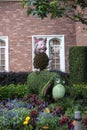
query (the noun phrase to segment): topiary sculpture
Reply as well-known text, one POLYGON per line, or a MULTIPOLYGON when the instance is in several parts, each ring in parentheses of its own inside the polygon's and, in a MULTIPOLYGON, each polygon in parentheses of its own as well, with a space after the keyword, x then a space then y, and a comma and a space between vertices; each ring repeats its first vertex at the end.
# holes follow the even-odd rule
POLYGON ((46 69, 48 65, 49 59, 46 53, 42 52, 43 53, 39 53, 35 55, 34 60, 34 68, 39 69, 41 70, 39 71, 46 69))

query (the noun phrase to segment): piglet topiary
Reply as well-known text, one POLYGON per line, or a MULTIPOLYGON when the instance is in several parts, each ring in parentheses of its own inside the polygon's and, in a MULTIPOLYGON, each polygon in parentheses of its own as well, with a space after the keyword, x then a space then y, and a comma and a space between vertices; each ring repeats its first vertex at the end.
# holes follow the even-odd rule
POLYGON ((34 54, 36 54, 44 52, 47 50, 46 45, 46 43, 47 39, 45 38, 46 39, 40 38, 39 39, 35 37, 34 39, 35 43, 34 54))

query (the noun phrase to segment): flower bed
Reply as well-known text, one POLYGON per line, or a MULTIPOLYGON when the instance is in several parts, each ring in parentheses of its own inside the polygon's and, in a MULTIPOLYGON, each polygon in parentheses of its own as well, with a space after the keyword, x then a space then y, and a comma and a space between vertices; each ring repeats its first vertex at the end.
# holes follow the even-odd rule
POLYGON ((50 103, 40 99, 36 94, 30 94, 29 96, 25 97, 22 99, 16 99, 12 100, 8 99, 8 101, 1 101, 0 106, 0 129, 3 130, 42 130, 46 129, 51 130, 73 130, 74 128, 74 121, 73 116, 74 118, 74 113, 76 110, 80 110, 82 113, 82 123, 84 127, 83 130, 86 130, 87 128, 87 108, 85 104, 84 103, 83 108, 82 110, 81 103, 82 103, 81 100, 77 101, 72 100, 74 99, 69 98, 65 98, 65 97, 56 102, 54 102, 50 104, 48 104, 50 103))

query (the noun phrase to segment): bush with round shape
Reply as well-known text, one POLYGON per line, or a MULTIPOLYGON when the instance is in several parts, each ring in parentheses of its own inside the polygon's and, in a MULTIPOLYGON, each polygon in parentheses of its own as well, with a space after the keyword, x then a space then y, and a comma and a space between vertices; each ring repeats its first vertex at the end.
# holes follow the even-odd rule
POLYGON ((43 53, 39 53, 35 55, 34 60, 34 68, 36 68, 42 70, 46 69, 48 65, 49 59, 46 53, 42 52, 43 53))

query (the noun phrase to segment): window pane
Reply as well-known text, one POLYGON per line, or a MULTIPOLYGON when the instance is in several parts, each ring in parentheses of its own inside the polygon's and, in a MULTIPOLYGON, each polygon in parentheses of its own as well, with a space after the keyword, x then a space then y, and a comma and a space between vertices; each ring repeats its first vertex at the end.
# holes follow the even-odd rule
POLYGON ((1 72, 5 71, 5 48, 2 47, 5 47, 5 42, 2 40, 0 40, 0 70, 1 72))
POLYGON ((0 39, 0 46, 5 46, 5 42, 4 41, 0 39))
POLYGON ((60 69, 60 42, 56 39, 52 39, 50 42, 50 58, 52 61, 51 65, 51 69, 60 69))
POLYGON ((5 54, 0 54, 0 60, 4 60, 5 58, 5 54))
POLYGON ((5 47, 1 47, 0 45, 0 53, 5 53, 5 47))
POLYGON ((0 66, 0 72, 6 71, 5 70, 5 66, 0 66))
POLYGON ((4 53, 5 55, 5 48, 1 48, 1 53, 4 53))
POLYGON ((4 65, 5 67, 5 60, 1 60, 0 62, 2 67, 4 65))

